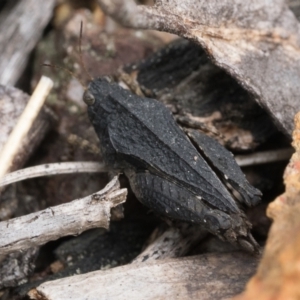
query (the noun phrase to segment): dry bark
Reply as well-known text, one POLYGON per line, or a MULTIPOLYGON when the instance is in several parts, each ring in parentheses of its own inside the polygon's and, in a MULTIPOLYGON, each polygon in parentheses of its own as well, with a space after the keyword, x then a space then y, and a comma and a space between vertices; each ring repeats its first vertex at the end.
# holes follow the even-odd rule
POLYGON ((178 39, 151 55, 147 59, 123 68, 119 73, 119 80, 127 85, 134 93, 161 101, 172 110, 177 122, 185 129, 193 128, 213 137, 226 147, 233 151, 248 150, 253 150, 271 137, 277 130, 268 114, 254 101, 249 93, 244 89, 229 75, 210 61, 205 52, 195 43, 182 39, 178 39))
POLYGON ((104 189, 90 196, 67 203, 41 211, 6 221, 0 222, 0 252, 2 257, 5 255, 15 251, 23 251, 32 247, 44 244, 49 241, 54 240, 67 235, 77 235, 84 231, 92 228, 101 227, 108 228, 109 226, 111 208, 112 208, 126 201, 127 189, 119 189, 119 183, 116 176, 104 189))
POLYGON ((300 108, 298 97, 300 93, 300 87, 298 83, 300 79, 300 53, 299 49, 300 43, 299 24, 293 13, 289 9, 285 0, 267 1, 256 0, 246 4, 243 0, 227 1, 200 1, 191 0, 182 2, 177 0, 158 0, 154 7, 138 6, 132 0, 128 1, 118 0, 97 0, 104 10, 124 25, 136 28, 151 29, 170 32, 192 40, 202 46, 214 62, 229 73, 233 77, 247 90, 251 93, 259 104, 266 108, 277 124, 286 133, 291 135, 293 126, 293 117, 300 108))
POLYGON ((300 211, 300 184, 299 180, 300 158, 300 112, 295 116, 295 129, 293 135, 293 145, 296 151, 286 169, 284 177, 286 188, 285 193, 276 198, 269 206, 267 212, 268 216, 274 220, 270 230, 264 254, 256 274, 250 281, 247 286, 245 293, 235 299, 243 300, 254 299, 259 295, 259 299, 267 300, 288 299, 300 299, 300 293, 299 285, 300 275, 300 271, 299 267, 300 261, 300 221, 299 217, 300 211))
POLYGON ((1 55, 0 60, 0 68, 1 72, 0 77, 0 83, 6 85, 13 85, 17 82, 25 67, 31 51, 32 51, 42 34, 52 15, 53 9, 55 4, 55 0, 44 1, 26 0, 20 1, 10 1, 0 15, 0 26, 1 30, 0 41, 0 51, 1 55))
POLYGON ((97 271, 86 274, 64 278, 64 279, 46 282, 29 292, 31 299, 62 299, 108 299, 200 299, 204 300, 213 299, 228 299, 242 290, 249 277, 254 271, 257 263, 257 259, 244 253, 236 252, 223 254, 209 254, 186 258, 163 260, 146 263, 138 263, 115 268, 105 271, 97 271))

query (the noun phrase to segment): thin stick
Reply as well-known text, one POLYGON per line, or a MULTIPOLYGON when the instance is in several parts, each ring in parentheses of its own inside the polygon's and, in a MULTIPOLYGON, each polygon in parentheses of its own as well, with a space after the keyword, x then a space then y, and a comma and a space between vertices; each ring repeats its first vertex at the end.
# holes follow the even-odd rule
POLYGON ((120 189, 120 186, 117 175, 107 185, 104 189, 92 195, 71 202, 48 208, 44 210, 5 221, 0 222, 0 256, 4 256, 15 251, 21 251, 44 244, 49 241, 54 240, 67 235, 77 235, 84 231, 89 229, 102 227, 107 228, 109 227, 111 209, 126 201, 127 189, 120 189))
POLYGON ((0 179, 7 173, 17 153, 19 148, 29 131, 41 108, 43 104, 53 85, 52 80, 46 77, 42 76, 24 111, 9 137, 0 154, 0 179))
POLYGON ((269 163, 279 161, 289 160, 294 151, 293 148, 284 148, 286 149, 282 149, 267 151, 258 152, 251 154, 243 155, 239 155, 235 156, 238 165, 242 167, 254 165, 261 164, 269 163))
MULTIPOLYGON (((0 187, 20 181, 32 178, 62 174, 79 173, 101 173, 108 172, 104 164, 96 162, 64 162, 62 163, 57 163, 45 164, 27 168, 16 171, 8 174, 4 176, 0 181, 0 187)), ((235 157, 236 160, 239 166, 247 166, 272 162, 277 161, 288 160, 293 152, 292 148, 270 151, 259 152, 251 154, 245 155, 239 155, 235 157)))
POLYGON ((104 164, 96 162, 64 162, 62 163, 57 163, 45 164, 27 168, 16 171, 8 174, 3 177, 0 181, 0 187, 16 182, 32 178, 62 174, 79 173, 97 173, 108 172, 104 164))

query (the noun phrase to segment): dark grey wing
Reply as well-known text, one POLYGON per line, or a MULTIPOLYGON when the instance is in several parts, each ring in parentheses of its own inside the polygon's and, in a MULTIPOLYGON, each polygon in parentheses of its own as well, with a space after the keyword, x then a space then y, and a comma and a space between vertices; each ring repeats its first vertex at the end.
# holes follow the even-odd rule
POLYGON ((206 135, 194 130, 188 130, 188 135, 191 139, 197 146, 201 150, 203 155, 209 160, 212 165, 220 171, 225 180, 229 182, 235 190, 239 192, 247 206, 253 206, 257 204, 260 200, 262 193, 257 189, 252 186, 247 180, 244 174, 239 167, 236 162, 231 152, 224 148, 222 145, 212 138, 206 135))
POLYGON ((108 123, 108 133, 111 144, 115 151, 125 159, 131 160, 135 157, 147 169, 161 176, 182 186, 203 199, 207 203, 212 206, 224 211, 239 212, 237 205, 227 190, 214 172, 191 143, 185 134, 179 127, 168 109, 161 103, 153 99, 137 97, 129 93, 123 93, 117 112, 111 114, 108 123))

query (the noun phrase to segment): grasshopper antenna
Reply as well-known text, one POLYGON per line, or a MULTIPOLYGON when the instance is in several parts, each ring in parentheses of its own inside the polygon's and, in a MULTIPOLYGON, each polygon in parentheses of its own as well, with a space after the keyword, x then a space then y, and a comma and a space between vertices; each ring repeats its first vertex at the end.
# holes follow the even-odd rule
POLYGON ((52 64, 49 64, 45 63, 41 65, 44 65, 42 66, 50 67, 55 69, 59 69, 64 71, 66 72, 73 77, 79 81, 80 83, 84 88, 85 89, 87 89, 86 85, 77 77, 75 76, 73 72, 66 68, 52 64))
POLYGON ((79 61, 81 66, 85 72, 88 76, 91 81, 95 80, 94 79, 90 74, 86 68, 86 67, 83 60, 82 49, 82 43, 83 27, 83 21, 81 21, 80 26, 80 27, 79 46, 78 44, 79 52, 79 61))
MULTIPOLYGON (((83 26, 83 21, 81 21, 80 26, 80 34, 78 44, 78 53, 76 54, 79 54, 79 63, 80 65, 88 76, 91 81, 95 80, 94 79, 87 70, 83 60, 82 49, 82 44, 83 26)), ((64 67, 58 66, 57 65, 44 63, 43 66, 52 67, 50 68, 58 69, 62 70, 66 72, 70 75, 78 80, 84 88, 86 90, 87 88, 83 81, 76 77, 73 72, 68 69, 64 67)))

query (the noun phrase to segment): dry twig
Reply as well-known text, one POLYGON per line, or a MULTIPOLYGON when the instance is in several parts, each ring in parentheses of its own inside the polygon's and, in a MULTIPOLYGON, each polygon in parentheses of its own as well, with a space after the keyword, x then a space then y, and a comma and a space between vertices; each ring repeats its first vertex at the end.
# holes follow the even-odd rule
POLYGON ((275 150, 256 152, 251 154, 239 155, 235 156, 238 165, 242 167, 260 164, 262 164, 280 161, 289 160, 294 151, 292 148, 284 148, 286 149, 281 149, 275 150))
POLYGON ((34 213, 6 221, 0 222, 0 253, 3 256, 14 251, 18 251, 41 245, 49 241, 54 240, 67 235, 77 235, 84 231, 92 228, 101 227, 108 228, 110 219, 110 209, 126 201, 127 189, 119 189, 118 177, 114 177, 114 179, 102 190, 92 195, 68 203, 53 207, 34 213))

